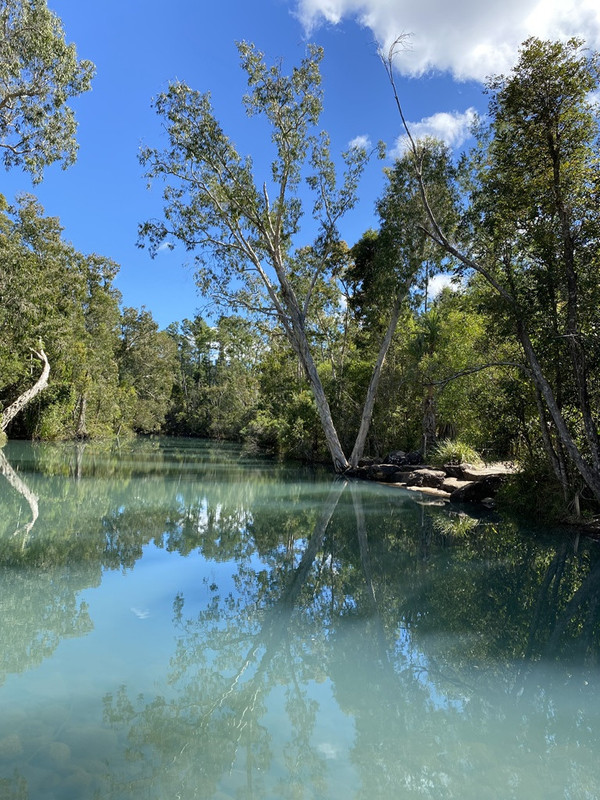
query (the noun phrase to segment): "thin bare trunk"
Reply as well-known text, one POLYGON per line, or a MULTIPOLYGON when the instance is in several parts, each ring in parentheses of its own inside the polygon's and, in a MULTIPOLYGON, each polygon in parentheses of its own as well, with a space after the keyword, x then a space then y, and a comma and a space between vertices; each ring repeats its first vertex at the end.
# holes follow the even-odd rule
POLYGON ((350 459, 350 466, 356 467, 363 453, 372 418, 375 401, 382 370, 399 318, 402 300, 405 294, 403 290, 397 296, 388 325, 385 336, 382 342, 368 389, 362 413, 360 426, 350 459))
POLYGON ((422 422, 423 431, 422 448, 423 458, 425 458, 430 450, 435 446, 437 438, 436 433, 437 426, 436 411, 436 405, 433 384, 428 384, 426 394, 423 401, 423 424, 422 422))
POLYGON ((84 439, 88 437, 86 425, 87 397, 84 393, 79 397, 78 408, 78 417, 76 433, 77 439, 84 439))
POLYGON ((592 492, 597 501, 600 502, 600 474, 587 464, 571 435, 559 408, 551 388, 537 359, 533 346, 521 320, 517 320, 518 334, 531 370, 534 383, 542 396, 555 426, 560 441, 574 465, 592 492))
POLYGON ((342 473, 348 469, 349 464, 341 446, 337 432, 333 421, 329 404, 313 358, 310 350, 302 316, 296 300, 295 296, 287 298, 287 304, 290 314, 288 325, 291 332, 288 338, 302 365, 312 390, 324 434, 333 462, 336 472, 342 473))
POLYGON ((562 488, 564 500, 568 500, 568 476, 561 448, 555 448, 552 439, 547 418, 546 409, 540 391, 536 388, 535 392, 542 438, 546 452, 550 460, 554 473, 562 488))

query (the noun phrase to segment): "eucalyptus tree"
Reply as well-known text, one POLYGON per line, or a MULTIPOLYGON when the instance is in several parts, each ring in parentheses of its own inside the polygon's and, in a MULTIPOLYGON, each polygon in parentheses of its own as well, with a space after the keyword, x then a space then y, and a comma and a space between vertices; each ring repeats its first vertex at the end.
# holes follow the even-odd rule
POLYGON ((19 166, 31 173, 36 183, 42 179, 43 168, 59 160, 65 168, 74 163, 77 152, 75 116, 67 101, 90 89, 95 66, 88 60, 78 60, 75 46, 66 42, 60 19, 48 9, 45 0, 1 0, 0 5, 0 150, 5 168, 19 166))
POLYGON ((542 436, 549 459, 566 496, 578 487, 574 471, 600 502, 600 443, 597 429, 599 329, 598 249, 600 214, 597 198, 600 180, 598 108, 591 99, 600 82, 600 54, 584 50, 582 41, 554 42, 531 39, 525 42, 512 73, 489 80, 490 124, 480 131, 478 146, 470 161, 471 181, 464 224, 459 236, 445 228, 432 207, 417 145, 410 135, 394 84, 393 67, 394 47, 385 63, 403 121, 412 144, 413 163, 426 216, 425 230, 430 238, 460 263, 461 268, 483 280, 497 296, 497 308, 509 321, 523 352, 523 369, 530 378, 537 399, 542 436))
POLYGON ((329 136, 317 129, 322 109, 320 66, 323 50, 311 45, 305 58, 286 76, 280 63, 267 67, 262 53, 246 42, 237 45, 250 88, 243 101, 248 116, 262 116, 270 126, 273 155, 269 178, 256 180, 252 159, 240 154, 215 117, 209 94, 202 94, 181 83, 174 83, 153 102, 166 127, 169 145, 163 150, 145 148, 140 156, 149 180, 160 179, 165 185, 163 219, 146 221, 140 228, 140 242, 155 252, 164 243, 181 242, 194 253, 199 287, 219 302, 276 320, 283 329, 310 383, 335 470, 346 470, 348 463, 341 446, 328 402, 311 349, 307 321, 316 286, 330 272, 337 253, 338 221, 355 204, 357 184, 368 156, 364 148, 352 147, 344 154, 345 170, 340 182, 330 155, 329 136), (312 271, 306 281, 306 261, 294 251, 300 234, 307 180, 316 234, 312 245, 312 271))
MULTIPOLYGON (((41 181, 44 168, 58 160, 65 169, 75 162, 77 151, 75 116, 67 101, 90 89, 95 66, 88 60, 78 60, 75 45, 66 43, 60 19, 47 8, 46 0, 0 0, 0 157, 6 169, 20 167, 32 175, 34 182, 41 181)), ((29 342, 30 348, 42 361, 43 369, 36 382, 14 401, 2 419, 2 430, 36 396, 47 387, 50 367, 45 351, 37 342, 29 342)))

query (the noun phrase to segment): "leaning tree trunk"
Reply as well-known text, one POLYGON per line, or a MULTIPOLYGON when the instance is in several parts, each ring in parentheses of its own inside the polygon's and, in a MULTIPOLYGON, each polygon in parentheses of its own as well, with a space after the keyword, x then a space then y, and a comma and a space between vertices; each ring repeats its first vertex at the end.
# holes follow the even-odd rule
POLYGON ((39 352, 33 351, 36 356, 41 360, 44 366, 41 374, 35 385, 19 396, 15 402, 2 412, 0 426, 1 431, 5 431, 9 424, 28 403, 47 387, 50 370, 49 362, 44 350, 40 348, 39 352))
MULTIPOLYGON (((582 408, 586 438, 592 458, 592 463, 588 464, 582 451, 572 435, 562 414, 551 386, 542 368, 528 333, 523 315, 518 307, 517 298, 496 280, 491 272, 474 257, 470 257, 453 244, 442 229, 430 204, 421 166, 422 162, 402 108, 396 87, 393 70, 394 55, 402 41, 403 36, 394 42, 387 57, 383 61, 392 89, 396 105, 414 157, 415 171, 423 208, 429 224, 423 226, 424 233, 450 256, 454 256, 463 265, 481 275, 504 299, 515 315, 516 331, 528 363, 535 389, 541 395, 555 428, 558 441, 596 499, 600 504, 600 446, 596 424, 591 413, 587 389, 585 364, 577 350, 578 329, 576 312, 578 295, 572 260, 565 214, 560 192, 557 197, 564 237, 563 241, 567 244, 566 259, 569 329, 571 356, 574 365, 575 379, 582 408)), ((554 184, 557 189, 556 160, 554 160, 554 184)))
POLYGON ((377 360, 372 376, 363 408, 359 430, 350 459, 350 466, 356 467, 363 453, 372 418, 374 406, 382 370, 390 345, 396 329, 400 313, 401 305, 404 293, 399 292, 396 299, 388 325, 385 336, 380 348, 377 360))
POLYGON ((299 356, 312 390, 327 445, 331 455, 336 473, 344 473, 348 468, 349 464, 342 449, 332 417, 330 407, 307 341, 303 328, 298 333, 293 344, 299 356))

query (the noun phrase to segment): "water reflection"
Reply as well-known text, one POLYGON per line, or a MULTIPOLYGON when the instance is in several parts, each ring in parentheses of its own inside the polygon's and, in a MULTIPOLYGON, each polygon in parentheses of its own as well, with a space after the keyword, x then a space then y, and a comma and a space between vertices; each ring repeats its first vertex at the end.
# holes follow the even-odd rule
POLYGON ((28 537, 39 515, 38 498, 30 489, 24 481, 18 476, 0 448, 0 475, 4 477, 10 486, 26 501, 29 506, 31 514, 30 522, 24 523, 19 518, 15 529, 11 535, 16 536, 22 537, 22 547, 26 545, 28 537))
MULTIPOLYGON (((0 797, 12 798, 267 797, 590 798, 600 795, 596 755, 600 741, 600 698, 598 679, 600 560, 595 543, 584 543, 576 554, 567 534, 534 537, 512 523, 450 515, 445 508, 419 505, 412 496, 383 487, 334 481, 272 463, 241 460, 239 452, 150 439, 111 453, 109 448, 15 448, 12 472, 37 500, 39 517, 25 539, 14 536, 19 514, 32 505, 12 478, 0 516, 5 534, 0 540, 2 661, 0 679, 8 683, 0 729, 0 797), (119 639, 120 620, 96 614, 91 586, 102 596, 109 575, 144 575, 146 562, 170 565, 170 575, 184 586, 166 597, 170 619, 162 628, 146 610, 135 623, 155 625, 151 638, 157 664, 149 678, 140 643, 119 639), (74 655, 89 649, 99 661, 96 626, 110 625, 110 642, 119 641, 112 672, 90 659, 84 676, 74 655), (30 673, 21 695, 7 694, 19 687, 10 673, 30 673), (73 674, 59 645, 73 639, 73 674), (196 565, 192 579, 180 578, 184 563, 196 565)), ((159 592, 151 570, 145 580, 159 592)))

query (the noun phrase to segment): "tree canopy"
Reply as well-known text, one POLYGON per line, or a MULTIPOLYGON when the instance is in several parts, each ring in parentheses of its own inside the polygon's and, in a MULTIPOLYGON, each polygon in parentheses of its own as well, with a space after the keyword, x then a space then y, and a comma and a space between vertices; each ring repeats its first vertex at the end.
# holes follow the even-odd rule
POLYGON ((0 6, 0 147, 3 163, 7 169, 18 166, 31 173, 35 181, 41 181, 44 167, 59 160, 65 169, 75 162, 77 151, 75 115, 68 101, 90 89, 95 67, 89 60, 78 60, 75 45, 66 43, 61 21, 47 6, 45 0, 3 0, 0 6))
MULTIPOLYGON (((163 332, 146 309, 122 308, 114 283, 119 266, 101 255, 81 253, 65 240, 59 219, 47 216, 35 197, 25 195, 0 207, 0 399, 8 434, 52 439, 152 432, 235 439, 281 454, 312 460, 331 459, 337 472, 398 448, 426 453, 439 438, 456 437, 494 457, 513 457, 535 470, 550 470, 565 507, 600 502, 600 339, 598 106, 593 99, 600 83, 600 57, 578 40, 557 42, 526 40, 512 72, 488 80, 489 114, 475 126, 476 145, 458 160, 441 141, 409 137, 407 150, 388 167, 375 227, 347 243, 340 239, 338 223, 356 204, 360 177, 371 153, 353 145, 336 160, 320 123, 324 100, 321 82, 322 49, 310 44, 299 64, 286 71, 281 60, 270 64, 254 44, 237 45, 248 88, 241 102, 252 125, 265 125, 270 135, 270 163, 263 164, 236 146, 215 115, 210 95, 175 81, 153 101, 166 135, 162 146, 142 148, 141 159, 148 181, 162 184, 162 213, 139 226, 139 244, 155 254, 160 247, 182 245, 193 259, 199 290, 214 302, 210 315, 174 322, 163 332), (15 417, 6 411, 33 389, 43 392, 15 417), (432 289, 440 271, 453 276, 452 288, 439 292, 432 289)), ((77 150, 72 100, 90 88, 94 67, 67 44, 60 20, 39 0, 7 0, 0 4, 0 147, 5 168, 21 167, 39 181, 50 163, 73 164, 77 150)), ((395 83, 392 50, 385 63, 405 123, 395 83)))
POLYGON ((238 45, 242 66, 248 77, 249 92, 243 99, 248 116, 262 115, 270 126, 273 155, 269 177, 261 182, 254 179, 252 157, 240 155, 214 115, 208 94, 201 94, 180 83, 173 84, 154 101, 157 112, 165 121, 169 141, 166 150, 146 148, 140 157, 149 178, 163 180, 164 219, 147 222, 140 227, 141 242, 148 242, 153 253, 164 242, 180 241, 196 254, 199 288, 219 301, 276 319, 282 327, 309 380, 335 468, 342 471, 347 465, 308 339, 306 322, 316 287, 330 273, 338 239, 337 224, 342 215, 355 204, 357 184, 368 155, 363 148, 352 147, 343 155, 346 171, 340 186, 330 152, 328 135, 317 130, 322 107, 319 65, 323 54, 320 48, 309 46, 307 56, 286 76, 280 63, 268 68, 263 55, 252 45, 243 42, 238 45), (304 207, 300 187, 304 176, 313 194, 313 216, 319 232, 311 244, 313 256, 308 263, 294 248, 304 207))

